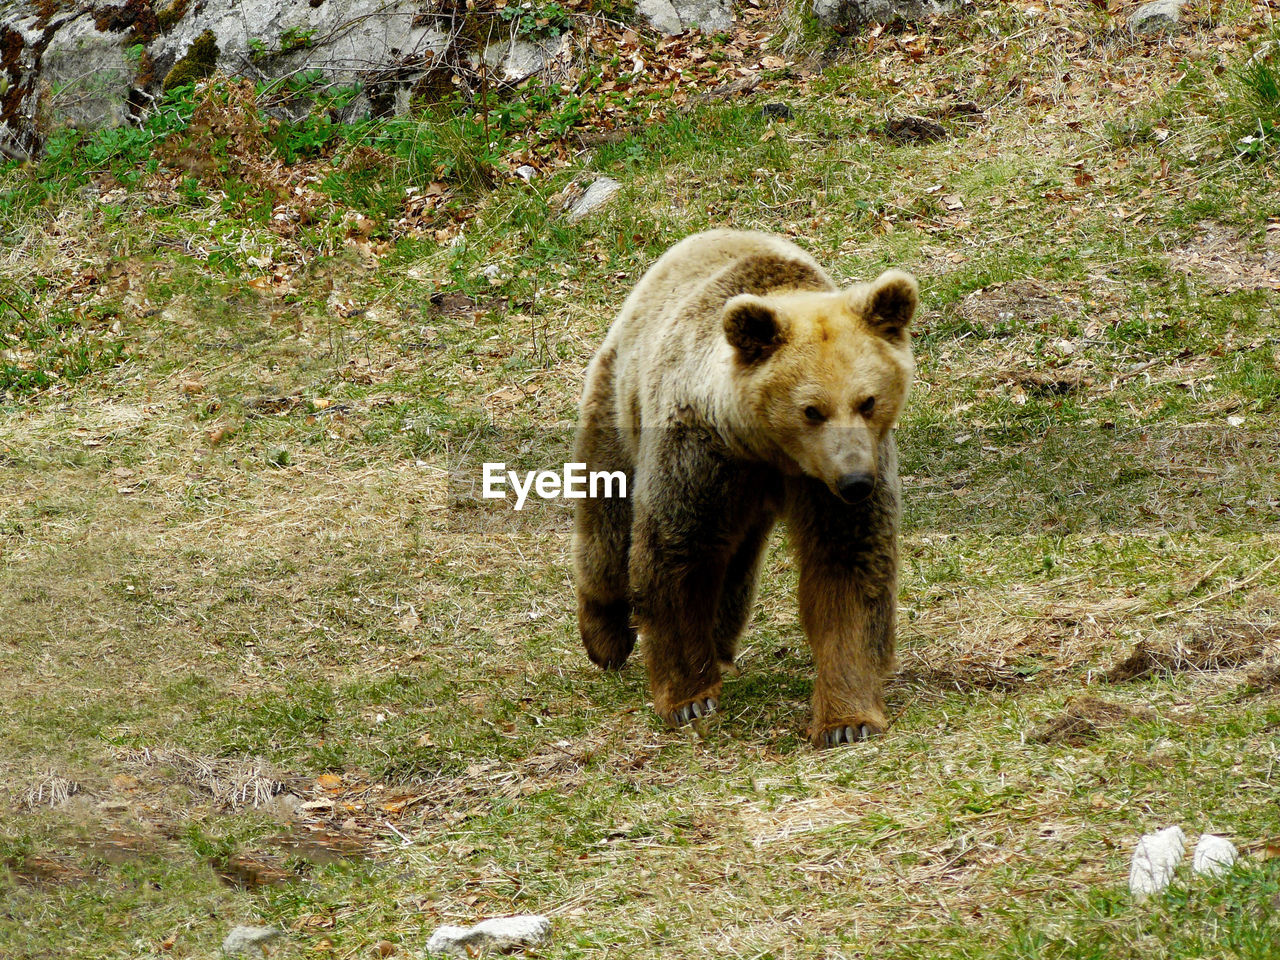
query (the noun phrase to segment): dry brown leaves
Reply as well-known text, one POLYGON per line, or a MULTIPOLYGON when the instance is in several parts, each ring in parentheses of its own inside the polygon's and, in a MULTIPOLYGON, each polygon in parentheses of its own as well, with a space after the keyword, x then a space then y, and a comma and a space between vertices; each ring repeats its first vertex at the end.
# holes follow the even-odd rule
POLYGON ((1251 251, 1236 231, 1215 223, 1200 223, 1200 234, 1188 243, 1170 252, 1170 258, 1175 268, 1183 272, 1201 277, 1214 287, 1223 290, 1280 290, 1280 220, 1267 223, 1264 242, 1259 249, 1251 251))

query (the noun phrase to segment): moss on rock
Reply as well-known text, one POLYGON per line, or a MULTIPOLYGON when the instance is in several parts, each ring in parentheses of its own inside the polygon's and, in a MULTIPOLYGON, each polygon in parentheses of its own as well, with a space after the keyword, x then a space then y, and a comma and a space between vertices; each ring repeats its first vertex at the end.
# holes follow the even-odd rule
POLYGON ((184 17, 188 10, 189 0, 175 0, 166 7, 157 10, 155 15, 161 32, 167 33, 184 17))
POLYGON ((164 78, 162 89, 166 92, 175 88, 190 85, 213 74, 216 68, 217 59, 220 52, 212 30, 206 30, 193 41, 185 55, 177 61, 164 78))

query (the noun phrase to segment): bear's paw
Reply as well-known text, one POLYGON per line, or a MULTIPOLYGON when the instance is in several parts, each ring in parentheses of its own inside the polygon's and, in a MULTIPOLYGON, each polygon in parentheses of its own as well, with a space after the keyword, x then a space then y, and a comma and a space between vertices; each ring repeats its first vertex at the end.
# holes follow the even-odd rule
POLYGON ((813 736, 814 747, 829 748, 845 744, 852 744, 865 741, 884 732, 885 728, 882 723, 871 719, 854 719, 836 725, 825 727, 813 736))
POLYGON ((715 713, 718 707, 718 701, 713 697, 699 697, 674 709, 666 718, 672 727, 681 727, 710 716, 715 713))

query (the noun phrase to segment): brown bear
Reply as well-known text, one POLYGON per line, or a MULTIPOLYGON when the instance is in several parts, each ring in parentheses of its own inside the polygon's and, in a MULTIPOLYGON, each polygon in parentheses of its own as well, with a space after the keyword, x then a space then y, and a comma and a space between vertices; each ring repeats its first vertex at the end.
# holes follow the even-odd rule
POLYGON ((839 289, 814 259, 789 241, 762 233, 718 229, 688 237, 664 254, 633 289, 587 371, 574 456, 591 470, 622 471, 627 477, 628 498, 578 500, 574 540, 579 627, 588 655, 601 668, 621 668, 640 634, 644 637, 651 691, 657 713, 677 727, 717 710, 723 666, 731 663, 753 603, 761 555, 776 518, 786 518, 798 556, 800 616, 816 666, 810 736, 818 747, 861 740, 887 727, 881 680, 893 666, 898 564, 899 484, 894 430, 915 370, 908 327, 918 304, 918 283, 906 272, 888 271, 872 282, 839 289))

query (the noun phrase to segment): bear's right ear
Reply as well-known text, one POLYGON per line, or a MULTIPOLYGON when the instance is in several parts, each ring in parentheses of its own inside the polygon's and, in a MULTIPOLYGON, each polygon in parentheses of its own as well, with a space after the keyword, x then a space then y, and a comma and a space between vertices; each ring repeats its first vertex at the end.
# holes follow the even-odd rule
POLYGON ((767 302, 756 296, 744 294, 732 298, 726 303, 723 314, 723 327, 727 340, 734 348, 743 363, 749 365, 756 364, 767 358, 785 342, 782 320, 767 302))

